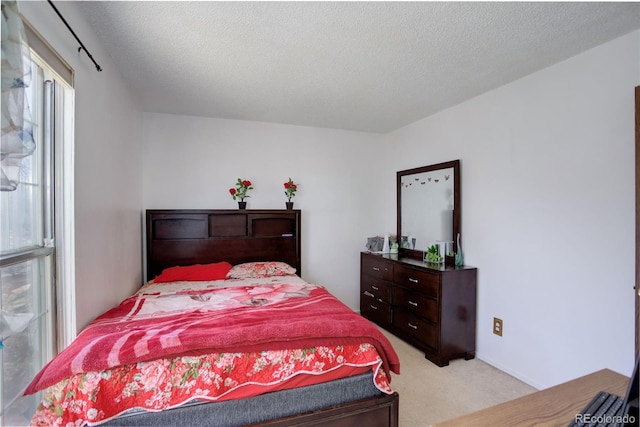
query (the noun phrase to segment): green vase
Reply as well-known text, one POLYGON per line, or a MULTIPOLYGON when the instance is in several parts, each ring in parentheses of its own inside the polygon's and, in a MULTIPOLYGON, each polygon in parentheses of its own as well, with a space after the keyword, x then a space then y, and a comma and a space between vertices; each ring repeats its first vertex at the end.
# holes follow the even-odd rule
POLYGON ((457 250, 455 256, 455 267, 460 267, 464 265, 464 256, 461 245, 460 237, 460 233, 458 233, 457 238, 457 250))

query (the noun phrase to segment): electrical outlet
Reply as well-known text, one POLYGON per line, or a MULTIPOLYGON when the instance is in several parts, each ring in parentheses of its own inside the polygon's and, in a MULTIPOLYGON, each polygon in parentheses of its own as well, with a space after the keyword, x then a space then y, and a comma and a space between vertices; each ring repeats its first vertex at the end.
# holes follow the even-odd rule
POLYGON ((493 333, 499 336, 502 336, 503 330, 503 323, 502 319, 501 319, 494 317, 493 322, 493 333))

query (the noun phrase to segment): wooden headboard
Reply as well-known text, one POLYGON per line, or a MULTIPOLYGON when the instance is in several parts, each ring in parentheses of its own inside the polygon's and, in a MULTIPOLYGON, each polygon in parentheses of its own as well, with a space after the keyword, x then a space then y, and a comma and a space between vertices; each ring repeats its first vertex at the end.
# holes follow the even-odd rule
POLYGON ((297 274, 301 275, 301 223, 300 210, 146 210, 146 220, 147 280, 151 280, 167 267, 209 263, 226 261, 234 265, 239 263, 257 261, 283 261, 296 268, 297 274))

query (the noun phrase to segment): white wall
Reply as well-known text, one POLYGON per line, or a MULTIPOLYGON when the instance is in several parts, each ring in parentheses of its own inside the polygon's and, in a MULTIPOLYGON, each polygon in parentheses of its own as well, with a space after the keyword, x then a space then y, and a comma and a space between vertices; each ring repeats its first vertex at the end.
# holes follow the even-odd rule
POLYGON ((56 2, 57 7, 103 69, 99 73, 84 52, 77 52, 78 44, 47 2, 20 2, 19 7, 23 15, 50 44, 75 70, 75 231, 76 323, 79 330, 100 313, 107 310, 132 293, 141 284, 141 232, 142 178, 141 172, 142 114, 137 100, 133 98, 128 87, 73 2, 56 2))
POLYGON ((144 209, 184 208, 237 209, 237 202, 233 201, 228 191, 239 178, 251 180, 255 188, 249 192, 248 209, 284 209, 285 199, 283 183, 290 177, 299 185, 294 207, 302 210, 302 276, 307 281, 323 285, 353 309, 359 309, 359 252, 365 249, 366 237, 392 231, 381 228, 383 203, 396 203, 379 196, 380 183, 389 181, 393 189, 393 174, 387 176, 381 170, 384 163, 390 161, 382 156, 381 136, 375 134, 284 125, 163 114, 144 113, 144 209))
POLYGON ((387 150, 398 155, 398 170, 461 158, 462 192, 462 243, 466 263, 478 267, 477 357, 541 389, 605 367, 630 376, 634 358, 635 189, 634 184, 634 87, 640 83, 640 32, 635 32, 452 108, 386 135, 387 150), (504 336, 492 335, 493 316, 504 320, 504 336))

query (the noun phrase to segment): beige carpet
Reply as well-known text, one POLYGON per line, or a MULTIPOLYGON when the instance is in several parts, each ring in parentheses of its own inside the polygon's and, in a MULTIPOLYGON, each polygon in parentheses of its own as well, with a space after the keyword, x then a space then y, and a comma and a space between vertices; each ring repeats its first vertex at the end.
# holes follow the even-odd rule
POLYGON ((381 329, 391 342, 399 356, 401 365, 401 375, 392 375, 391 387, 400 394, 399 427, 423 427, 475 411, 534 392, 536 389, 517 379, 477 359, 466 361, 462 359, 451 361, 449 366, 441 368, 424 358, 424 353, 406 343, 386 331, 381 329))

